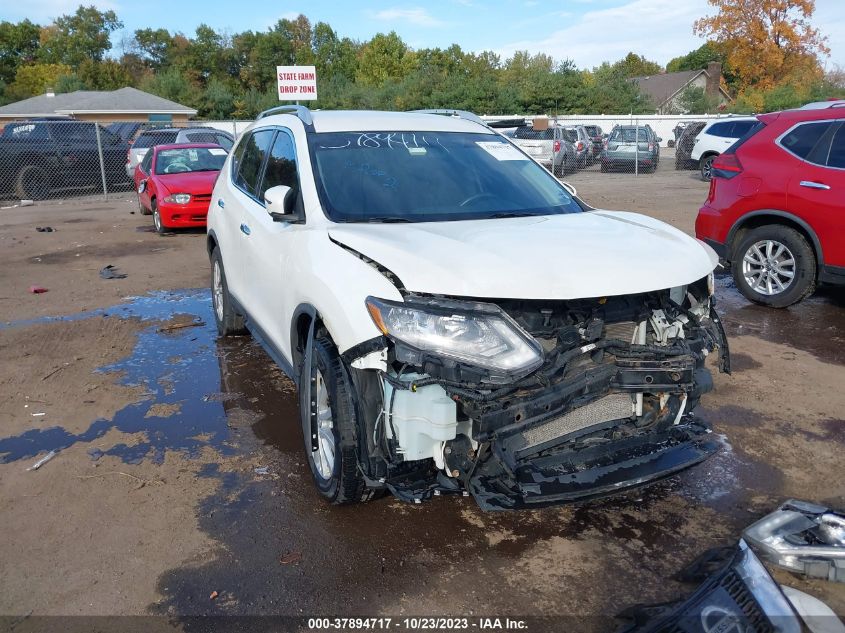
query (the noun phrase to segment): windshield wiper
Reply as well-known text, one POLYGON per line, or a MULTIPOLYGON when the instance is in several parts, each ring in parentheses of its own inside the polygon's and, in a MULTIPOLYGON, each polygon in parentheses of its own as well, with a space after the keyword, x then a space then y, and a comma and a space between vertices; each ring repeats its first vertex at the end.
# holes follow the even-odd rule
POLYGON ((392 216, 384 216, 380 217, 372 217, 367 219, 367 223, 408 223, 412 221, 406 217, 392 216))
POLYGON ((529 217, 537 215, 536 213, 518 212, 499 212, 486 217, 493 219, 509 218, 524 217, 529 217))

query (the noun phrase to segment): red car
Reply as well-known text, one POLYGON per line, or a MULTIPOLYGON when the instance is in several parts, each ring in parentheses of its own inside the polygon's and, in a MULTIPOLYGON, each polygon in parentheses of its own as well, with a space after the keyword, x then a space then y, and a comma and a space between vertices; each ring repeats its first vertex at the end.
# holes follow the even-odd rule
POLYGON ((845 99, 809 104, 799 109, 758 115, 759 123, 714 161, 709 194, 696 219, 696 236, 713 247, 722 259, 730 263, 734 280, 739 290, 751 301, 773 307, 787 307, 810 295, 818 283, 845 284, 845 99))
POLYGON ((157 232, 162 233, 174 228, 205 227, 213 186, 227 156, 227 151, 221 147, 213 144, 166 144, 153 147, 135 169, 134 179, 140 213, 147 215, 152 214, 157 232))

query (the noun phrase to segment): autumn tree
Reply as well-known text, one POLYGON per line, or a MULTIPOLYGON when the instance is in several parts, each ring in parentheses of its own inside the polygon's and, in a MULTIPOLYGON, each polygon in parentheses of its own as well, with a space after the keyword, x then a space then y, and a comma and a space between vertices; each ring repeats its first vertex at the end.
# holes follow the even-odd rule
POLYGON ((106 52, 111 48, 110 34, 124 27, 113 10, 100 11, 94 6, 85 7, 80 5, 74 14, 61 16, 51 25, 42 29, 40 37, 41 42, 39 53, 42 60, 49 63, 60 63, 77 66, 87 59, 102 62, 106 52))
POLYGON ((717 9, 717 14, 698 19, 693 26, 695 34, 714 40, 724 51, 727 62, 738 78, 738 87, 743 90, 752 87, 761 90, 770 88, 787 78, 811 81, 820 78, 821 73, 818 55, 829 55, 825 37, 809 23, 815 8, 815 0, 708 0, 709 4, 717 9))

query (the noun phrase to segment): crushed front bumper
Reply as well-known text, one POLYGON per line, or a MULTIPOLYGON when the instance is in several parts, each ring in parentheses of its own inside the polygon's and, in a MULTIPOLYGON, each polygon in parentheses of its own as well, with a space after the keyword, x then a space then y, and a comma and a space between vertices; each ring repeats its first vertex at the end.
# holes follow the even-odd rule
POLYGON ((487 510, 502 510, 541 507, 608 495, 669 476, 704 460, 718 450, 718 443, 712 436, 708 427, 698 420, 693 419, 660 433, 654 433, 613 441, 611 445, 600 445, 584 448, 578 451, 551 452, 513 467, 509 464, 509 456, 503 454, 502 446, 494 442, 487 454, 480 457, 469 479, 469 490, 481 508, 487 510))

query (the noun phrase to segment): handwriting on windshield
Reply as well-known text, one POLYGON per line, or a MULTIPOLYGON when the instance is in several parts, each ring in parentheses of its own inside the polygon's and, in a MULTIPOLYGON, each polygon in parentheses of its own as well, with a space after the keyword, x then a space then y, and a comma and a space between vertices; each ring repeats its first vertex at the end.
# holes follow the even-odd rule
POLYGON ((409 150, 416 148, 421 148, 439 146, 448 152, 449 150, 442 144, 438 138, 410 132, 390 132, 386 133, 367 132, 358 134, 357 139, 347 141, 344 145, 332 146, 320 145, 320 149, 343 149, 355 147, 374 149, 385 148, 389 149, 402 148, 409 150))

